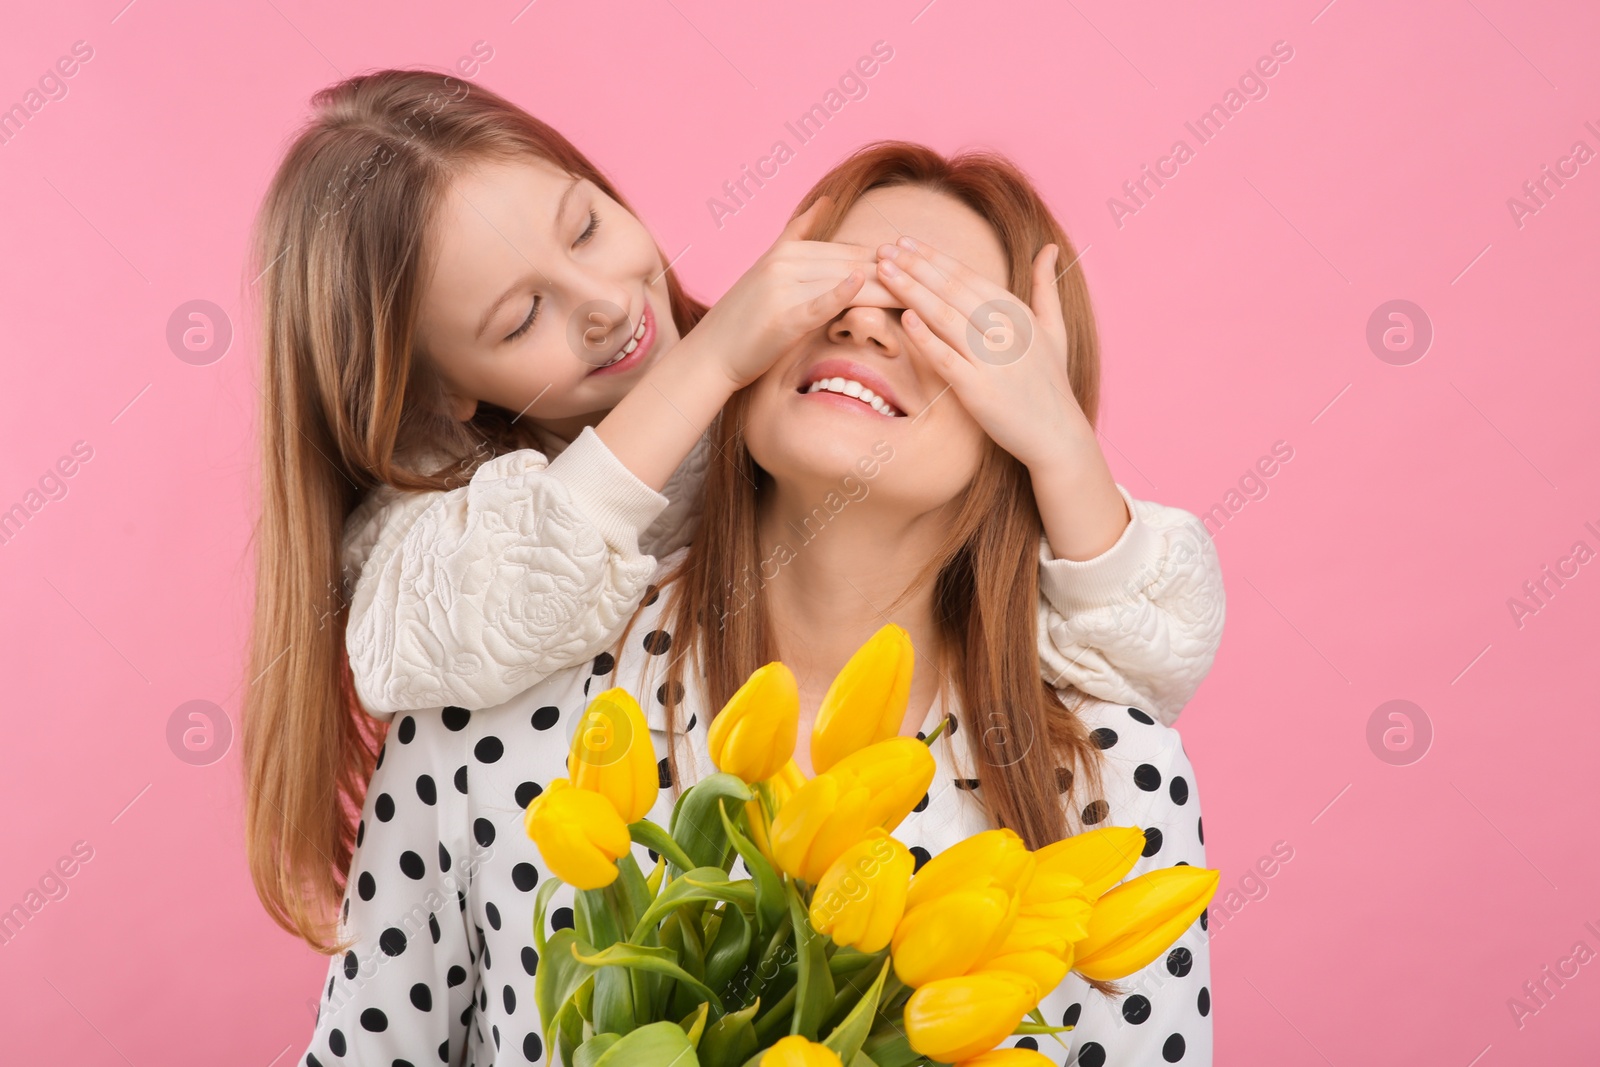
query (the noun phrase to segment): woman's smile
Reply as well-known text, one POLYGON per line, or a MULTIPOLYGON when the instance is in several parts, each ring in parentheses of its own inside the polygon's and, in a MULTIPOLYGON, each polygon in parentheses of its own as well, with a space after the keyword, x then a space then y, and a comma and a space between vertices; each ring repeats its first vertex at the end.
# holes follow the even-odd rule
POLYGON ((608 360, 589 372, 588 377, 625 373, 637 367, 642 366, 652 352, 657 335, 655 315, 646 296, 638 324, 628 338, 612 355, 608 360))
POLYGON ((906 414, 903 403, 885 378, 861 363, 841 358, 829 358, 816 363, 805 372, 797 392, 807 399, 857 413, 890 418, 902 418, 906 414))

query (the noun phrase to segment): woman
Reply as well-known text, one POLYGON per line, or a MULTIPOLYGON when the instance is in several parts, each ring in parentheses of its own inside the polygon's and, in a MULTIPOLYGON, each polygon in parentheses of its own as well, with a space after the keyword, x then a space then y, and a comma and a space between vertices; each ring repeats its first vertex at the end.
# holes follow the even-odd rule
MULTIPOLYGON (((909 232, 924 243, 879 276, 910 310, 851 307, 797 345, 725 410, 705 491, 706 524, 688 550, 673 554, 616 652, 551 676, 519 697, 490 709, 419 712, 400 718, 381 752, 360 822, 342 928, 352 948, 333 960, 307 1064, 445 1061, 479 1065, 545 1061, 531 989, 539 963, 530 935, 535 887, 548 875, 521 826, 522 810, 564 766, 571 729, 593 684, 627 686, 645 705, 665 785, 687 783, 711 771, 705 740, 708 721, 749 671, 774 658, 789 664, 801 685, 802 743, 828 681, 856 647, 888 620, 908 630, 918 654, 903 734, 924 733, 946 715, 953 726, 933 746, 939 769, 926 802, 894 831, 920 859, 997 822, 1017 830, 1032 848, 1091 825, 1140 825, 1147 847, 1129 877, 1172 863, 1205 863, 1195 780, 1177 733, 1140 710, 1044 687, 1036 653, 1039 514, 1023 464, 1003 449, 1006 360, 962 326, 979 307, 1001 306, 1012 330, 1033 334, 1020 359, 1063 356, 1063 383, 1082 403, 1094 412, 1094 355, 1087 305, 1069 302, 1035 254, 1050 244, 1070 247, 1027 181, 1001 161, 973 156, 950 162, 918 146, 888 144, 858 152, 808 194, 835 198, 823 233, 874 248, 909 232), (829 496, 848 500, 809 541, 803 531, 829 496), (868 386, 898 413, 887 414, 848 395, 850 381, 868 386), (1067 336, 1092 341, 1064 351, 1067 336)), ((1126 994, 1110 999, 1071 975, 1041 1005, 1048 1022, 1076 1025, 1062 1040, 1036 1039, 1042 1052, 1079 1064, 1210 1061, 1209 958, 1203 934, 1192 928, 1165 958, 1124 982, 1126 994)), ((560 888, 548 919, 554 928, 572 924, 570 888, 560 888)), ((668 789, 648 817, 665 824, 677 789, 668 789)))

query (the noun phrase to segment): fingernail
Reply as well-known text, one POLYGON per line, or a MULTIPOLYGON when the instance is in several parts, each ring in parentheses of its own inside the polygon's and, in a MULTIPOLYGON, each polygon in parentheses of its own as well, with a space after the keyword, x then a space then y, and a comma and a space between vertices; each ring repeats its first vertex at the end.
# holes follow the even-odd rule
POLYGON ((914 251, 920 246, 909 236, 901 236, 898 241, 901 246, 909 250, 914 251))
POLYGON ((893 259, 897 257, 900 250, 891 244, 880 245, 879 254, 883 257, 893 259))
POLYGON ((892 277, 901 275, 902 271, 898 268, 892 260, 888 259, 880 260, 880 268, 884 274, 892 277))

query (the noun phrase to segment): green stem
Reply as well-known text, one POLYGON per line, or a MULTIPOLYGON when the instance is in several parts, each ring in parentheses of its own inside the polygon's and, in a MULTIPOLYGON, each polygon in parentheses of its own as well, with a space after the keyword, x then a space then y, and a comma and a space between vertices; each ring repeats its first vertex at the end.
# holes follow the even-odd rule
POLYGON ((786 994, 772 1005, 754 1022, 754 1028, 759 1039, 764 1040, 771 1031, 776 1021, 782 1021, 792 1008, 796 997, 798 986, 792 986, 786 994))

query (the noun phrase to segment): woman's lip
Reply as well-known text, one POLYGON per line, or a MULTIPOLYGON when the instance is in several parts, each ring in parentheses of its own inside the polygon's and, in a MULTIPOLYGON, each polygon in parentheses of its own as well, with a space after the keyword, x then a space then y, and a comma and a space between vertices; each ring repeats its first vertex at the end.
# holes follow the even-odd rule
POLYGON ((812 393, 799 393, 801 399, 829 402, 840 409, 879 418, 896 419, 905 417, 885 415, 858 399, 824 390, 819 390, 812 393))
MULTIPOLYGON (((904 414, 907 410, 887 381, 868 367, 852 360, 835 357, 822 360, 808 368, 797 389, 802 395, 813 396, 831 395, 821 391, 810 393, 805 392, 814 382, 835 377, 839 377, 856 381, 871 391, 892 407, 904 414)), ((870 406, 861 404, 870 411, 870 406)))
POLYGON ((644 304, 643 317, 645 324, 644 332, 633 352, 615 362, 593 369, 587 376, 624 373, 640 364, 653 346, 657 335, 655 316, 647 297, 644 304))

